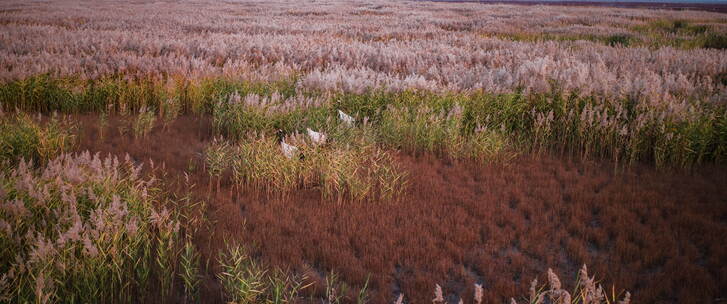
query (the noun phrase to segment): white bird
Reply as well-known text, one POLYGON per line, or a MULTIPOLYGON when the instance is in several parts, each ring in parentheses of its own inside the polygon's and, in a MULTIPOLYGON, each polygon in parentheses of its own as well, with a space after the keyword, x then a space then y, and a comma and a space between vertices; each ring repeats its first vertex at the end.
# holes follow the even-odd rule
POLYGON ((291 159, 298 154, 298 148, 295 146, 288 144, 283 141, 281 141, 281 150, 286 157, 290 159, 291 159))
POLYGON ((307 135, 310 137, 311 141, 317 145, 325 144, 327 137, 324 133, 313 131, 312 129, 308 128, 305 130, 307 131, 307 135))
POLYGON ((346 125, 351 126, 354 124, 354 118, 348 115, 340 110, 338 110, 338 115, 341 121, 343 121, 346 125))

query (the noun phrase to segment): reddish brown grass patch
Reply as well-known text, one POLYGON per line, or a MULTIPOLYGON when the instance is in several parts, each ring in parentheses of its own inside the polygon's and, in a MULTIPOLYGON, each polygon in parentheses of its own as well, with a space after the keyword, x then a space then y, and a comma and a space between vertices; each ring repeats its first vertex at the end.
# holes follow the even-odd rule
MULTIPOLYGON (((476 166, 465 163, 451 163, 429 156, 415 157, 399 154, 398 159, 411 174, 411 191, 401 203, 374 203, 338 204, 321 200, 316 190, 302 191, 286 199, 270 199, 244 191, 232 191, 229 181, 223 183, 220 193, 208 193, 209 180, 198 155, 212 138, 207 118, 181 117, 165 130, 157 126, 145 139, 134 140, 130 135, 122 137, 117 133, 118 119, 112 120, 104 140, 97 140, 96 117, 78 117, 84 127, 79 148, 106 153, 128 153, 139 161, 151 159, 167 172, 167 179, 175 191, 183 191, 184 172, 189 170, 195 198, 209 200, 210 229, 197 235, 196 242, 207 259, 215 259, 225 239, 251 244, 254 254, 269 264, 308 273, 314 280, 322 282, 329 271, 336 271, 347 283, 361 287, 369 274, 373 303, 393 302, 399 292, 404 292, 408 302, 423 303, 430 301, 435 283, 441 284, 446 295, 459 294, 471 300, 473 283, 483 283, 485 303, 501 302, 507 297, 525 295, 531 280, 552 267, 567 283, 566 274, 575 274, 583 262, 610 289, 611 285, 630 290, 638 303, 668 302, 703 303, 724 297, 727 286, 727 246, 723 240, 727 232, 727 186, 727 171, 722 168, 701 168, 693 172, 658 172, 648 167, 635 167, 626 172, 615 172, 608 163, 585 163, 549 157, 522 157, 505 166, 476 166)), ((219 299, 219 292, 213 280, 207 279, 204 299, 219 299)), ((323 293, 323 286, 317 283, 316 295, 323 293)))

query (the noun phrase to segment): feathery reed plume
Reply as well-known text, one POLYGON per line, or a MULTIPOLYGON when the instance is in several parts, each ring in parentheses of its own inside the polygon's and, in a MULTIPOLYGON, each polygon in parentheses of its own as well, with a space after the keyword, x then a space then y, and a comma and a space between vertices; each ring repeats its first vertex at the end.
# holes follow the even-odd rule
POLYGON ((434 303, 444 303, 443 292, 441 287, 439 284, 435 284, 435 289, 434 294, 435 296, 433 300, 431 301, 434 303))
MULTIPOLYGON (((616 299, 617 295, 614 293, 611 298, 606 297, 601 286, 596 286, 595 277, 589 277, 585 264, 578 273, 575 289, 573 292, 576 298, 572 298, 571 294, 562 288, 561 282, 557 275, 549 268, 547 273, 548 283, 548 290, 544 286, 538 290, 537 278, 532 281, 529 291, 529 299, 525 302, 533 304, 555 303, 562 304, 600 304, 619 303, 623 302, 630 303, 630 293, 626 292, 622 301, 616 299)), ((509 302, 516 304, 518 303, 513 297, 509 302)))
POLYGON ((480 304, 482 303, 483 293, 483 289, 482 284, 474 284, 475 290, 474 297, 474 301, 476 304, 480 304))

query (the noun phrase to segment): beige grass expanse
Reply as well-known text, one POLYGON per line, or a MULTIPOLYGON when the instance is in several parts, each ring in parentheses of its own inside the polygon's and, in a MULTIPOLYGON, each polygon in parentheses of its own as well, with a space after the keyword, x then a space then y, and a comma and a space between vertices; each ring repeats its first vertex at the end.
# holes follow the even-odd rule
POLYGON ((681 103, 684 99, 699 98, 715 101, 725 99, 725 87, 721 80, 727 67, 727 53, 723 50, 698 48, 703 31, 725 35, 727 19, 724 14, 689 11, 671 11, 606 8, 462 4, 392 1, 271 1, 251 2, 229 1, 98 1, 90 2, 56 1, 51 2, 3 1, 0 10, 0 64, 5 67, 0 73, 0 78, 7 80, 45 73, 93 78, 121 74, 127 77, 159 77, 174 75, 192 79, 222 75, 242 79, 270 80, 297 74, 300 87, 360 92, 366 89, 384 87, 389 90, 420 89, 439 91, 460 91, 484 89, 490 92, 510 92, 516 90, 543 92, 556 88, 583 95, 644 98, 660 102, 681 103), (631 47, 611 47, 608 43, 622 42, 625 36, 631 47), (669 24, 673 19, 686 23, 684 29, 669 24))

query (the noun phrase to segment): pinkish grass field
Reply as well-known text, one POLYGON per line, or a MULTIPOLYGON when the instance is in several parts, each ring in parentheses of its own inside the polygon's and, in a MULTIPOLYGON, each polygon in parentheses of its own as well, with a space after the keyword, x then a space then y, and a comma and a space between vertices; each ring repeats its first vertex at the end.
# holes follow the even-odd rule
POLYGON ((6 1, 0 4, 0 201, 0 302, 33 303, 444 303, 713 303, 727 297, 727 224, 727 175, 727 15, 718 12, 575 6, 381 1, 348 2, 140 1, 89 2, 67 1, 6 1))

